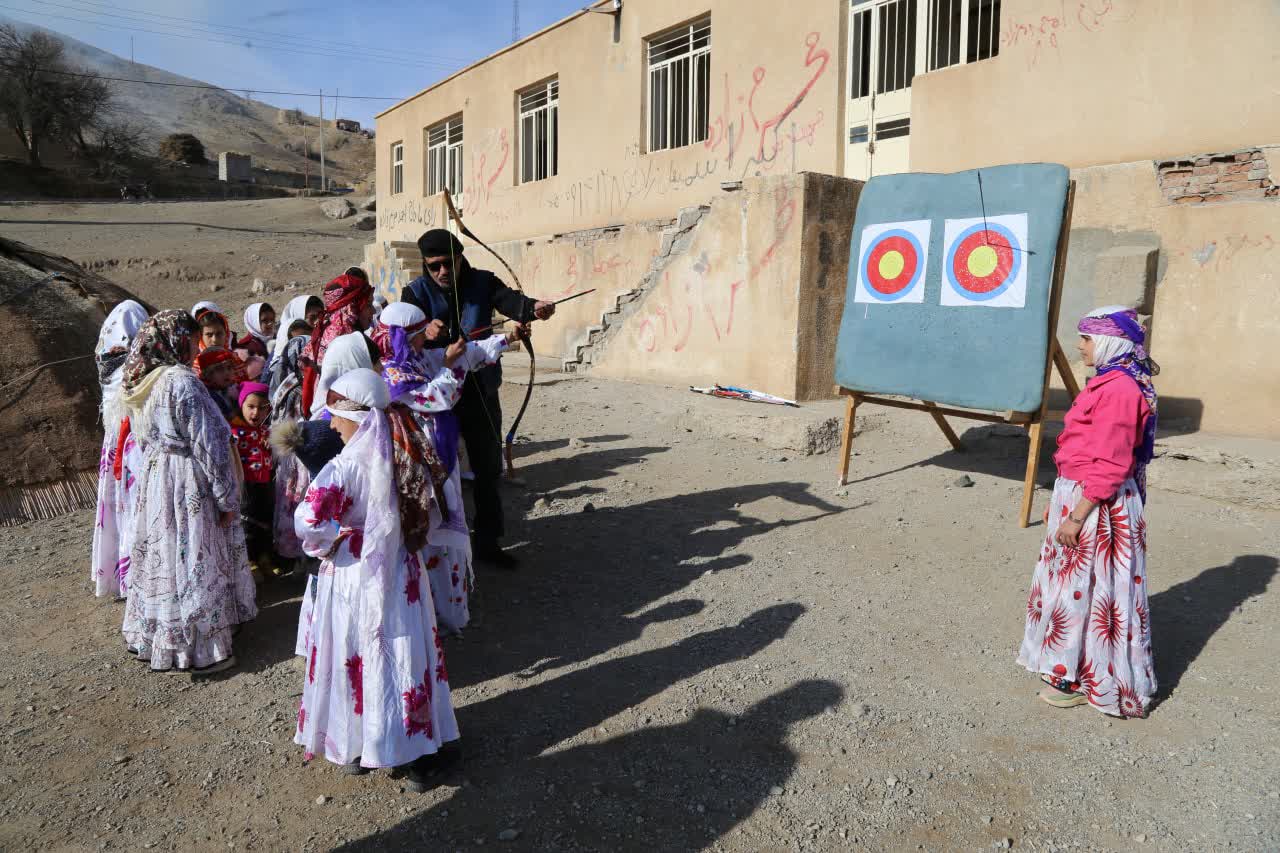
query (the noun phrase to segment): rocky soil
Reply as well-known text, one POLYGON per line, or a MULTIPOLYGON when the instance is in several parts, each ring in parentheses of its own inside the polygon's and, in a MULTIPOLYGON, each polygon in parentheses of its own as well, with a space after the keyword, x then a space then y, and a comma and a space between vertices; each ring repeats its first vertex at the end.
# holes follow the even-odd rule
MULTIPOLYGON (((1149 573, 1160 701, 1148 720, 1114 721, 1085 708, 1057 711, 1033 699, 1038 682, 1014 663, 1042 525, 1020 531, 1015 522, 1026 437, 982 427, 964 433, 972 452, 954 454, 928 419, 886 410, 864 418, 848 488, 835 488, 835 454, 805 456, 743 433, 742 412, 760 415, 758 437, 768 439, 781 412, 675 390, 544 372, 516 454, 522 485, 506 489, 511 543, 524 562, 516 574, 479 570, 478 623, 445 646, 465 751, 463 763, 420 796, 384 771, 350 778, 292 745, 303 666, 292 654, 300 587, 283 581, 262 588, 260 617, 237 638, 238 668, 206 680, 151 674, 123 651, 120 604, 93 599, 86 574, 93 512, 0 531, 0 643, 0 846, 6 849, 597 850, 1277 850, 1280 842, 1280 700, 1275 663, 1280 657, 1280 522, 1274 476, 1280 448, 1257 441, 1246 447, 1201 435, 1168 438, 1152 472, 1149 573)), ((283 276, 314 281, 358 260, 359 244, 336 236, 234 236, 245 244, 215 265, 222 233, 188 233, 190 255, 163 229, 138 230, 164 249, 106 242, 124 226, 77 226, 12 235, 85 260, 165 257, 194 270, 232 270, 241 306, 253 277, 281 263, 283 276)), ((209 294, 208 279, 152 278, 144 261, 116 279, 163 305, 186 305, 209 294)), ((517 360, 504 393, 509 417, 522 394, 517 360)), ((819 419, 839 409, 822 403, 802 410, 819 419)), ((322 230, 323 213, 307 210, 307 230, 322 230)))

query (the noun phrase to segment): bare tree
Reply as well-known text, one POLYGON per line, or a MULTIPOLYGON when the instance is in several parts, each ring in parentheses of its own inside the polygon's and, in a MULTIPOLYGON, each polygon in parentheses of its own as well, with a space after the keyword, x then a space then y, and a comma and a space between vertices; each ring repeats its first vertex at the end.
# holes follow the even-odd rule
POLYGON ((64 68, 63 44, 59 41, 37 31, 23 37, 12 25, 0 25, 0 113, 5 123, 19 138, 31 165, 41 166, 41 145, 56 132, 63 81, 61 76, 50 72, 64 68))

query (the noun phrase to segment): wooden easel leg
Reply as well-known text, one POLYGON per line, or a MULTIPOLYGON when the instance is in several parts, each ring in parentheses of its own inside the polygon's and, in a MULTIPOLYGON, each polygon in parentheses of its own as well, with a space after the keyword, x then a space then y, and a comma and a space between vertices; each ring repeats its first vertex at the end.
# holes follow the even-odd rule
POLYGON ((1024 482, 1024 490, 1019 519, 1019 527, 1026 528, 1029 524, 1034 495, 1035 485, 1043 434, 1043 419, 1029 425, 1029 434, 1030 440, 1026 472, 1024 482))
POLYGON ((1055 336, 1052 347, 1053 362, 1057 369, 1067 391, 1072 401, 1078 396, 1080 389, 1072 370, 1068 359, 1055 336))
POLYGON ((933 411, 935 404, 928 401, 924 401, 924 405, 931 410, 930 414, 934 421, 943 433, 953 448, 958 452, 964 452, 965 448, 960 439, 943 416, 938 411, 933 411))
POLYGON ((840 464, 838 480, 838 485, 843 486, 847 484, 847 479, 850 462, 857 404, 857 395, 849 394, 846 399, 846 417, 842 436, 840 464))

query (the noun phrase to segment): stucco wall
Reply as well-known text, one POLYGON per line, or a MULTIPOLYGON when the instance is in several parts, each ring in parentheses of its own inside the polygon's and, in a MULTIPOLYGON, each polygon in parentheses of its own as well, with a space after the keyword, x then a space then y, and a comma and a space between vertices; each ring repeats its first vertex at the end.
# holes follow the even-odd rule
POLYGON ((1075 167, 1170 157, 1192 152, 1222 151, 1280 139, 1280 54, 1275 37, 1280 31, 1280 4, 1272 0, 1241 0, 1229 4, 1194 0, 1003 0, 999 56, 992 59, 916 77, 913 83, 910 170, 946 172, 1002 163, 1034 161, 1060 162, 1075 167))
POLYGON ((1059 338, 1074 359, 1074 325, 1080 315, 1099 304, 1122 300, 1098 266, 1114 258, 1116 247, 1154 247, 1151 353, 1163 368, 1157 386, 1162 396, 1162 417, 1188 419, 1188 426, 1216 432, 1280 439, 1280 279, 1275 260, 1280 231, 1280 202, 1266 201, 1190 206, 1168 204, 1159 192, 1154 165, 1149 161, 1073 170, 1077 191, 1059 338))
POLYGON ((460 113, 464 121, 465 191, 461 198, 468 224, 490 242, 659 218, 704 200, 724 181, 803 170, 839 172, 841 82, 838 61, 843 4, 821 0, 800 0, 785 12, 762 0, 628 0, 622 12, 619 42, 614 43, 611 16, 581 13, 435 86, 377 117, 377 186, 380 240, 409 240, 438 222, 436 209, 425 201, 424 128, 460 113), (647 152, 645 38, 710 11, 712 30, 709 140, 672 151, 647 152), (559 75, 559 175, 537 182, 517 185, 516 91, 554 76, 559 75), (391 195, 389 147, 399 140, 405 144, 404 193, 391 195))

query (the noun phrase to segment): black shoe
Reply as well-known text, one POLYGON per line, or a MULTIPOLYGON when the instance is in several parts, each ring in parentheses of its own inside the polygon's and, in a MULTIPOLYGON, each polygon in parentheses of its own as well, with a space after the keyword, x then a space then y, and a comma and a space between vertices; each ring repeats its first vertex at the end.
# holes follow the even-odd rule
POLYGON ((473 553, 477 559, 499 569, 510 571, 515 570, 519 567, 519 559, 495 544, 477 545, 473 553))
POLYGON ((436 753, 423 756, 406 766, 406 790, 416 793, 424 793, 436 784, 442 775, 461 761, 461 748, 454 742, 443 746, 436 753))
POLYGON ((350 764, 341 765, 340 769, 341 775, 352 776, 359 776, 364 775, 369 772, 368 768, 363 767, 360 763, 360 758, 358 757, 350 764))

